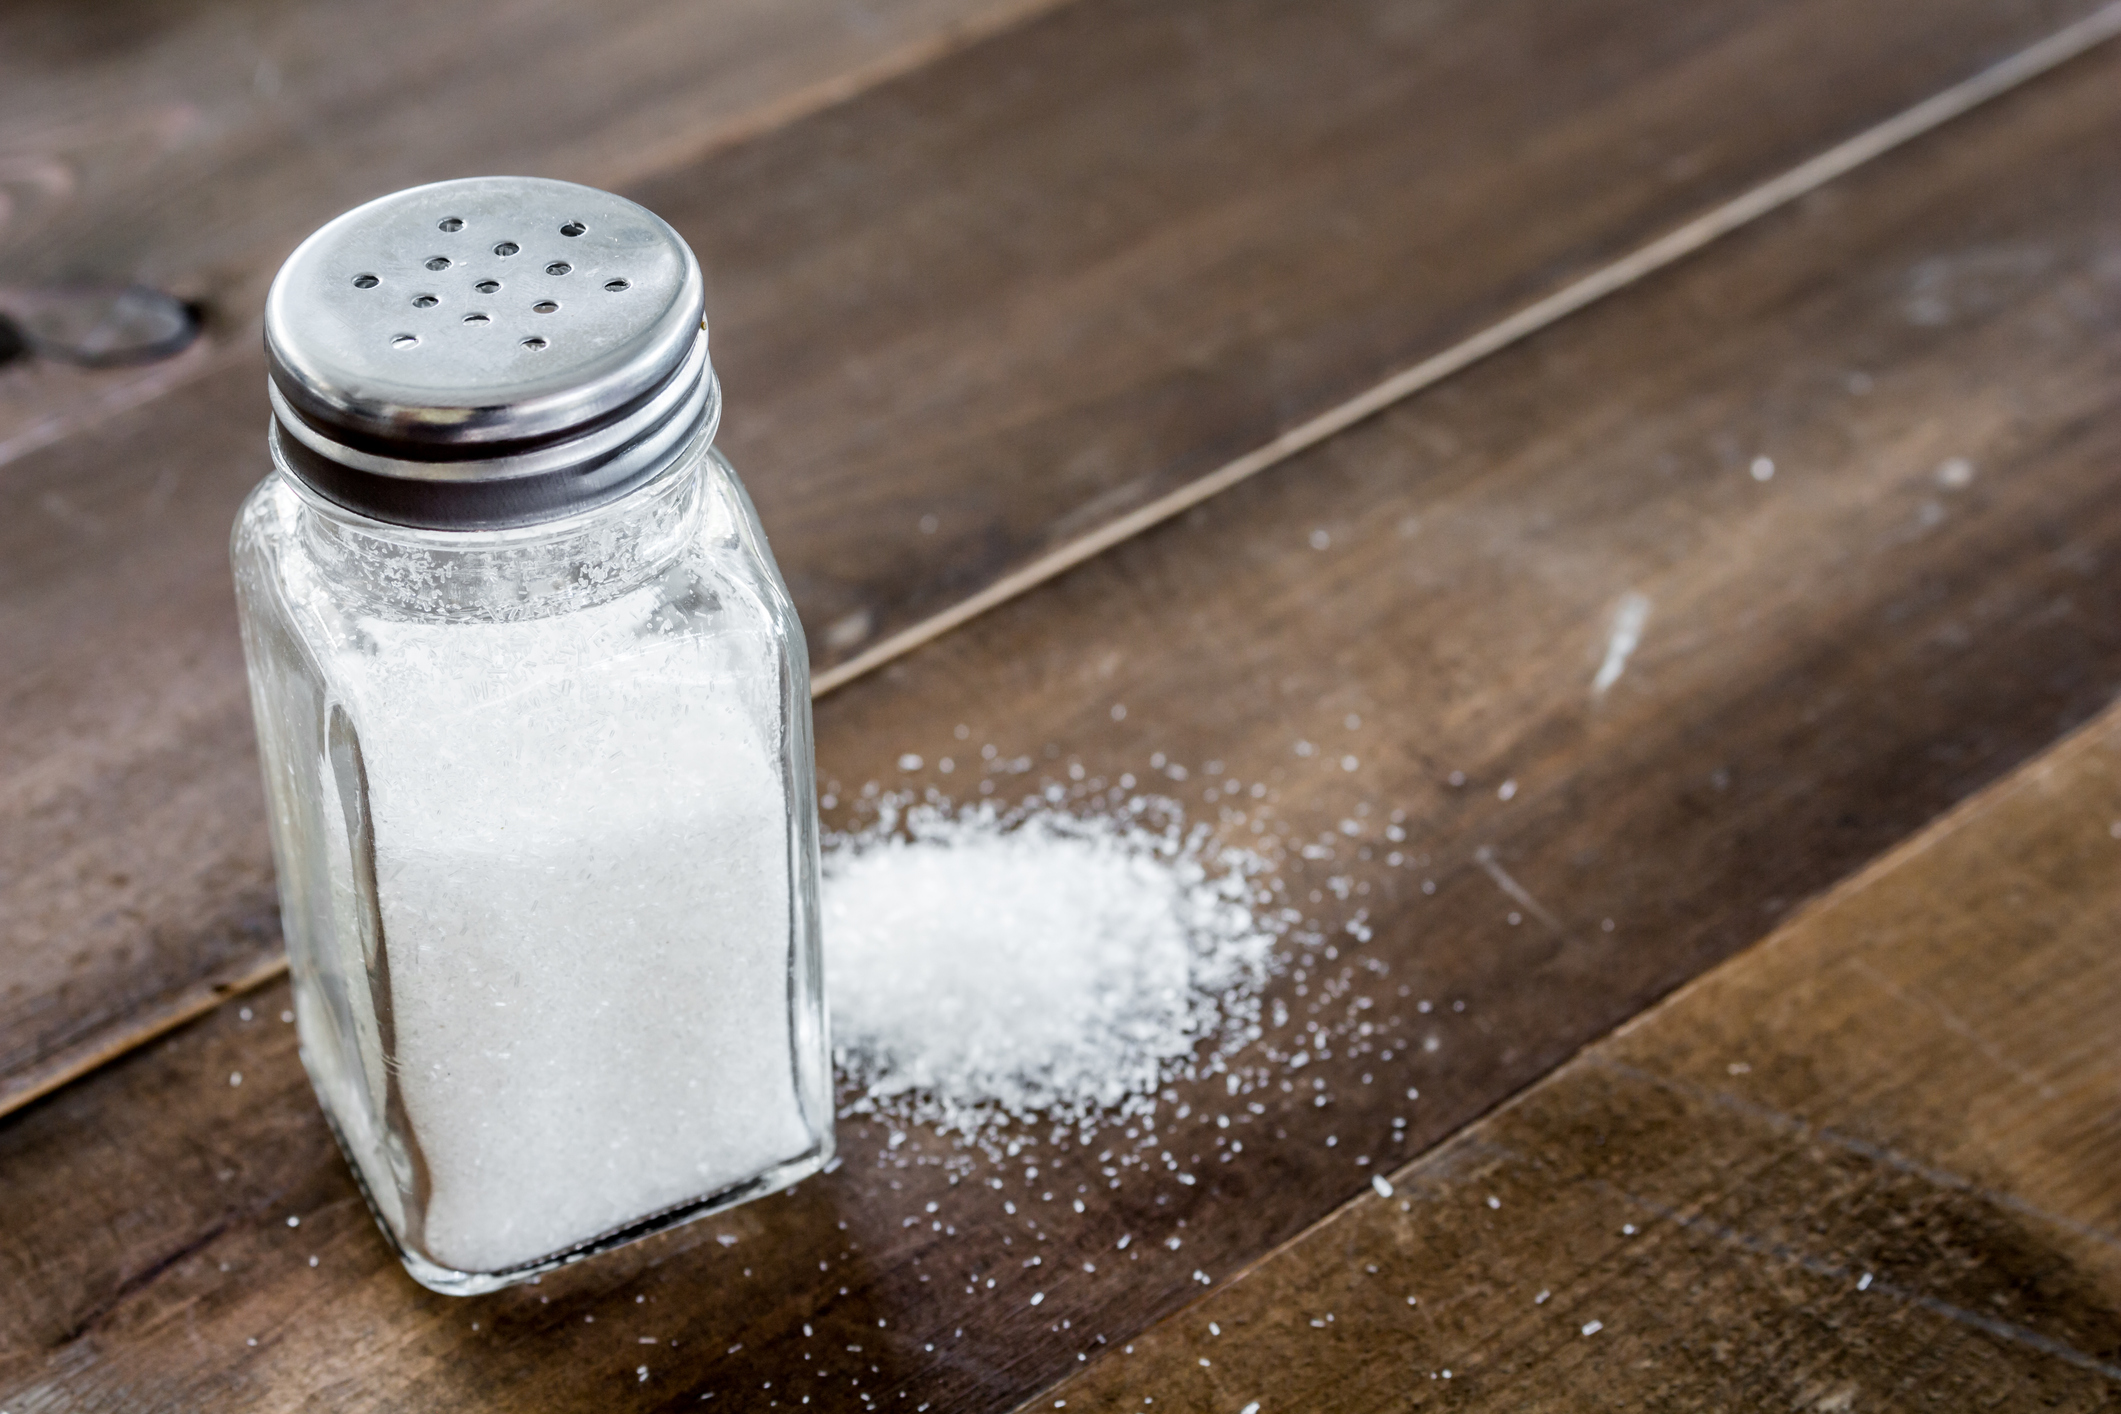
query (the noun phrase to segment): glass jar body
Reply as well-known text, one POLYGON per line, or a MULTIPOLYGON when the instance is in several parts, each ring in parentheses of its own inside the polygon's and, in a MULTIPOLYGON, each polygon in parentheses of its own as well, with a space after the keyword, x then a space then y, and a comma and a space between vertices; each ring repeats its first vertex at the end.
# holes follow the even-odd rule
POLYGON ((232 549, 304 1064, 378 1220, 417 1280, 441 1292, 481 1292, 793 1183, 832 1157, 829 1049, 823 1005, 807 655, 799 624, 740 483, 704 438, 646 485, 574 519, 497 533, 420 531, 376 523, 318 500, 281 464, 244 503, 232 549))

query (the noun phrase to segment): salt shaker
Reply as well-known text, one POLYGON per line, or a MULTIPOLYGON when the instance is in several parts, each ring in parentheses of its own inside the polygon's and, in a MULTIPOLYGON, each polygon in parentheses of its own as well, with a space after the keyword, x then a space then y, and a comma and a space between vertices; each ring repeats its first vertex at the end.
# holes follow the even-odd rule
POLYGON ((791 1184, 832 1157, 830 1067, 822 994, 808 669, 803 634, 746 494, 712 442, 719 415, 697 260, 670 226, 637 204, 577 184, 482 177, 404 190, 345 213, 302 243, 273 282, 266 315, 273 470, 241 508, 232 550, 303 1060, 371 1208, 415 1279, 440 1292, 478 1293, 791 1184))

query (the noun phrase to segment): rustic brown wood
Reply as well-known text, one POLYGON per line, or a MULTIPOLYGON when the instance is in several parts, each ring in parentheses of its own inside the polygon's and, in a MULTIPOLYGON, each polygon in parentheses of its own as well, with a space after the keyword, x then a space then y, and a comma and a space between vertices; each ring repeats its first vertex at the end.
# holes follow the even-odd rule
POLYGON ((750 479, 770 529, 800 547, 786 566, 822 666, 978 590, 1034 556, 1183 484, 1709 207, 2020 47, 2090 5, 1967 6, 1951 14, 1810 0, 1683 6, 1456 3, 1088 0, 833 112, 637 190, 691 238, 712 272, 717 359, 731 394, 723 444, 750 479))
POLYGON ((2109 1408, 2121 1384, 2121 1052, 2114 1046, 2121 994, 2121 710, 2114 710, 1921 834, 1778 931, 1389 1180, 1235 1281, 1026 1404, 1025 1409, 1406 1410, 2109 1408))
MULTIPOLYGON (((1053 542, 1105 520, 1667 226, 2089 8, 2075 0, 1929 9, 1792 0, 1649 12, 1614 2, 1560 19, 1532 0, 1409 11, 1375 0, 1321 7, 1087 1, 635 191, 684 228, 711 268, 718 355, 731 396, 725 441, 747 472, 824 661, 986 582, 1053 542)), ((261 470, 259 359, 232 332, 163 400, 13 463, 0 486, 0 656, 21 667, 7 688, 0 840, 14 967, 0 1005, 0 1105, 29 1096, 203 1005, 273 956, 272 901, 220 545, 236 499, 261 470)), ((314 194, 234 243, 256 252, 345 193, 314 194)), ((152 188, 126 239, 212 195, 152 188)), ((381 186, 429 171, 363 167, 381 186)))
MULTIPOLYGON (((405 184, 501 170, 616 186, 683 164, 838 101, 1051 6, 1057 0, 898 0, 859 8, 813 0, 724 0, 710 9, 664 0, 608 0, 591 8, 499 0, 446 3, 218 0, 180 6, 83 6, 36 0, 0 10, 0 280, 18 283, 144 279, 204 304, 219 340, 248 351, 268 280, 297 240, 345 208, 405 184)), ((170 368, 96 374, 46 365, 0 370, 0 464, 96 422, 110 407, 155 397, 173 382, 170 368)))
POLYGON ((849 795, 866 779, 1014 795, 1078 763, 1093 782, 1136 773, 1241 839, 1282 847, 1282 878, 1340 950, 1273 984, 1291 1016, 1268 1043, 1317 1057, 1238 1107, 1216 1087, 1183 1087, 1152 1135, 1097 1143, 1170 1149, 1197 1183, 1129 1167, 1113 1189, 1090 1152, 1042 1143, 1035 1182, 1015 1163, 948 1183, 933 1134, 893 1147, 872 1123, 842 1124, 845 1168, 798 1190, 497 1296, 461 1302, 421 1294, 391 1265, 304 1090, 276 988, 138 1053, 0 1125, 0 1210, 39 1216, 0 1245, 0 1390, 95 1408, 147 1391, 168 1406, 410 1408, 738 1407, 998 1408, 1025 1397, 1211 1287, 1355 1196, 1375 1172, 1436 1143, 2111 701, 2121 670, 2121 509, 2109 491, 2121 430, 2111 391, 2121 363, 2110 137, 2121 105, 2121 56, 2102 52, 1735 239, 822 703, 820 765, 849 795), (1602 692, 1594 688, 1628 594, 1648 605, 1637 648, 1602 692), (1369 939, 1340 931, 1362 909, 1369 939))
POLYGON ((511 169, 611 185, 755 136, 1025 18, 1053 0, 903 0, 872 16, 814 3, 721 6, 705 21, 695 7, 634 0, 589 12, 507 3, 264 6, 227 0, 162 15, 25 4, 0 15, 0 274, 13 281, 144 278, 205 304, 210 334, 178 360, 102 374, 29 361, 0 367, 0 462, 1 496, 0 716, 10 728, 0 748, 0 942, 9 960, 0 997, 0 1113, 272 975, 280 952, 221 552, 236 497, 263 470, 256 440, 263 380, 255 323, 269 276, 296 240, 349 204, 400 185, 471 171, 511 169), (176 389, 196 400, 139 414, 114 444, 100 439, 108 420, 176 389), (75 444, 42 460, 31 454, 71 436, 75 444))

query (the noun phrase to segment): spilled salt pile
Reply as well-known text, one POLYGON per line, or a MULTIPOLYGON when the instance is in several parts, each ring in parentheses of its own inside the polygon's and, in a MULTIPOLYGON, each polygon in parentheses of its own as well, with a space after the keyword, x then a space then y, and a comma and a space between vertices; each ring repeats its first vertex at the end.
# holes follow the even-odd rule
POLYGON ((959 809, 887 801, 874 825, 829 841, 824 865, 823 914, 835 1050, 843 1081, 856 1091, 847 1113, 885 1113, 978 1137, 998 1123, 1040 1116, 1067 1124, 1147 1112, 1164 1082, 1200 1073, 1260 1034, 1258 997, 1282 922, 1267 910, 1259 856, 1214 845, 1204 827, 1188 832, 1174 803, 1139 797, 1107 814, 1078 816, 1037 805, 1004 815, 987 804, 959 809))

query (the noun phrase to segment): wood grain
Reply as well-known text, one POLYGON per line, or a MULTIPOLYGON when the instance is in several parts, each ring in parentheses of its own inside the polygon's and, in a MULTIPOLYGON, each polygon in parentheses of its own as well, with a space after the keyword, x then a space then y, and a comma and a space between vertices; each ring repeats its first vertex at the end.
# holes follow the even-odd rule
MULTIPOLYGON (((746 472, 824 663, 1001 577, 1051 544, 1103 523, 1716 201, 2091 9, 2077 0, 1955 1, 1951 12, 1798 0, 1645 11, 1610 0, 1557 22, 1547 6, 1347 0, 1327 7, 1084 0, 632 191, 677 221, 710 267, 717 356, 731 399, 724 440, 746 472)), ((260 358, 233 332, 199 354, 185 387, 13 463, 0 481, 0 654, 11 666, 0 780, 11 970, 0 1006, 0 1107, 37 1093, 204 1005, 273 956, 268 875, 221 545, 236 500, 262 470, 260 358)), ((189 189, 107 213, 135 239, 188 202, 228 199, 189 189)), ((244 236, 251 248, 340 192, 331 187, 244 236)))
MULTIPOLYGON (((517 0, 357 0, 198 0, 182 5, 81 5, 33 0, 0 10, 0 269, 10 283, 147 281, 202 304, 219 343, 249 352, 269 279, 296 242, 347 207, 408 184, 499 170, 616 186, 680 165, 831 104, 1048 8, 1055 0, 720 0, 710 8, 661 0, 609 0, 590 9, 517 0)), ((42 364, 0 369, 0 465, 94 423, 112 409, 157 397, 173 383, 171 368, 94 373, 42 364)))
POLYGON ((236 500, 262 472, 263 371, 256 325, 267 281, 293 243, 346 206, 405 184, 497 168, 612 185, 707 154, 828 105, 1032 15, 1050 0, 900 0, 883 7, 726 3, 705 17, 695 7, 633 0, 591 12, 524 3, 294 5, 221 0, 179 9, 15 5, 0 16, 0 267, 13 282, 139 278, 206 305, 209 335, 177 360, 102 374, 31 361, 0 370, 0 720, 0 947, 9 959, 0 996, 0 1113, 272 975, 281 952, 222 547, 236 500))
POLYGON ((2121 1063, 2114 1042, 2121 995, 2121 709, 2114 711, 1966 804, 1784 927, 1391 1179, 1225 1287, 1023 1406, 1041 1409, 1377 1410, 2109 1408, 2121 1385, 2121 1063))
POLYGON ((1404 367, 1217 467, 1025 561, 966 596, 841 660, 813 677, 813 692, 820 695, 852 681, 1260 473, 1321 444, 1384 410, 1700 251, 1738 229, 1847 175, 1858 167, 2121 35, 2121 3, 2115 3, 1748 189, 1410 366, 1404 367))
POLYGON ((0 1391, 92 1409, 151 1399, 169 1407, 542 1408, 868 1406, 988 1411, 1020 1401, 1230 1277, 1689 978, 1764 935, 1783 915, 2110 704, 2121 675, 2121 514, 2109 486, 2121 445, 2121 287, 2109 137, 2121 112, 2121 57, 2101 52, 1735 238, 822 702, 820 767, 848 799, 868 780, 1014 797, 1032 788, 1165 790, 1234 838, 1275 850, 1289 895, 1323 936, 1268 994, 1288 1009, 1255 1055, 1264 1089, 1177 1086, 1152 1131, 946 1171, 962 1154, 931 1133, 843 1122, 844 1168, 776 1198, 490 1298, 453 1302, 414 1289, 374 1233, 304 1087, 276 988, 133 1055, 0 1125, 0 1207, 41 1218, 0 1245, 0 1391), (1646 606, 1634 651, 1598 691, 1622 608, 1646 606))
POLYGON ((1085 0, 847 106, 635 191, 685 232, 710 270, 717 355, 731 398, 722 442, 751 484, 770 531, 799 547, 786 566, 822 668, 979 590, 1044 552, 1118 518, 2020 47, 2093 6, 1968 5, 1951 13, 1817 0, 1757 0, 1719 5, 1472 3, 1085 0))

